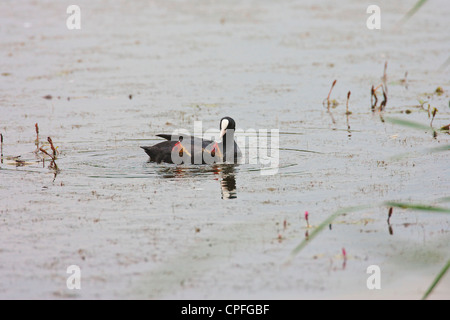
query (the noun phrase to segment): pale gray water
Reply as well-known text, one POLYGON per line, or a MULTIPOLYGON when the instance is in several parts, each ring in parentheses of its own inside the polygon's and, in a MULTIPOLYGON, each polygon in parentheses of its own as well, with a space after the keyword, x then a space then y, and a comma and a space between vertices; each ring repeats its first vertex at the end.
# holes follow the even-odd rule
MULTIPOLYGON (((388 61, 388 103, 384 117, 395 117, 430 124, 427 113, 416 107, 419 98, 439 109, 433 124, 436 129, 450 123, 448 67, 439 68, 450 55, 449 19, 450 7, 443 1, 429 1, 406 25, 395 31, 394 26, 416 1, 379 2, 382 12, 382 30, 373 32, 366 28, 366 8, 372 2, 344 1, 271 2, 207 1, 78 1, 82 14, 82 30, 66 30, 66 1, 3 1, 0 5, 0 131, 4 137, 4 162, 0 166, 0 298, 385 298, 420 298, 449 257, 449 214, 395 209, 391 220, 392 236, 386 223, 388 207, 378 206, 341 216, 298 254, 288 266, 284 264, 290 253, 305 237, 304 211, 309 210, 310 232, 332 213, 343 207, 371 204, 391 200, 449 207, 438 200, 450 194, 449 152, 429 153, 422 151, 449 144, 449 135, 425 132, 380 121, 380 115, 370 111, 370 87, 381 83, 384 63, 388 61), (204 128, 218 128, 221 116, 232 115, 240 129, 280 129, 280 167, 277 175, 263 176, 257 165, 182 167, 150 163, 140 146, 160 142, 154 135, 182 128, 192 131, 194 120, 202 120, 204 128), (34 156, 34 124, 38 122, 42 140, 50 135, 61 152, 57 163, 61 171, 57 175, 34 156), (82 269, 82 290, 72 292, 66 288, 66 268, 74 263, 82 269), (382 290, 367 290, 367 266, 374 264, 381 266, 382 290), (332 112, 337 124, 333 124, 322 103, 334 79, 338 80, 331 97, 341 103, 332 112), (30 164, 19 167, 5 157, 20 156, 30 164), (350 117, 345 116, 345 99, 351 89, 350 117), (445 90, 443 95, 432 94, 439 85, 445 90), (343 269, 342 248, 349 257, 343 269), (408 89, 400 82, 407 71, 408 89), (413 153, 397 161, 392 157, 407 153, 413 153), (41 98, 50 93, 52 100, 41 98)), ((446 276, 431 297, 449 299, 450 277, 446 276)))

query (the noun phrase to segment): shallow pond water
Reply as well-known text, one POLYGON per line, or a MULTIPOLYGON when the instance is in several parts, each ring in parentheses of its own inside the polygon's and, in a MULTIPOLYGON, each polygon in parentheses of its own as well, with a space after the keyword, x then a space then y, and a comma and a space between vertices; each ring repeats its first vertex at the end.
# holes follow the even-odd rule
MULTIPOLYGON (((65 26, 67 2, 3 1, 0 5, 0 132, 4 136, 3 161, 0 165, 0 298, 153 298, 244 298, 292 299, 303 298, 420 298, 449 258, 449 214, 394 208, 389 225, 384 200, 447 207, 450 188, 449 153, 429 151, 449 144, 450 135, 396 125, 385 119, 398 118, 430 125, 428 113, 419 106, 421 99, 438 109, 432 126, 437 129, 450 123, 448 66, 443 65, 450 53, 449 19, 450 9, 446 1, 430 1, 400 29, 396 24, 415 1, 381 2, 382 30, 367 30, 367 3, 359 1, 310 1, 285 1, 276 2, 205 1, 99 2, 78 1, 82 15, 82 30, 68 30, 65 26), (266 175, 258 164, 183 166, 150 163, 140 146, 158 143, 157 133, 170 133, 177 128, 194 132, 194 121, 202 121, 203 129, 218 128, 221 116, 233 116, 242 132, 236 138, 249 140, 251 129, 279 129, 279 163, 276 174, 266 175), (39 124, 41 142, 50 136, 60 152, 56 161, 59 171, 49 168, 50 161, 35 153, 35 123, 39 124), (341 215, 289 261, 292 250, 335 211, 356 205, 366 207, 341 215), (388 102, 384 112, 371 112, 370 87, 379 85, 387 61, 388 102), (66 289, 67 269, 71 264, 81 267, 81 290, 66 289), (381 267, 381 290, 369 290, 366 285, 369 265, 381 267), (329 114, 323 104, 334 79, 338 79, 330 97, 339 103, 329 114), (350 115, 345 115, 348 90, 350 115), (309 211, 309 229, 303 212, 309 211), (435 93, 436 87, 443 87, 443 94, 435 93)), ((450 298, 448 274, 429 298, 450 298)))

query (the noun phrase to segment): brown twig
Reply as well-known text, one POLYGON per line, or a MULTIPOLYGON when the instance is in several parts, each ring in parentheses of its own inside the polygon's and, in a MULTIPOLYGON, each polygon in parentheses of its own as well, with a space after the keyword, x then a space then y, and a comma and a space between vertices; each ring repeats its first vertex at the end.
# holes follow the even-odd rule
POLYGON ((25 166, 26 162, 26 161, 21 160, 17 158, 13 160, 15 160, 16 167, 21 167, 25 166))
POLYGON ((346 114, 349 115, 352 113, 349 111, 349 100, 351 95, 351 91, 349 91, 347 95, 346 108, 346 114))
POLYGON ((333 89, 336 84, 337 80, 334 80, 331 87, 328 95, 326 101, 327 99, 327 106, 329 110, 330 104, 330 96, 333 89))
POLYGON ((393 207, 390 207, 388 213, 388 218, 387 221, 389 225, 390 223, 390 219, 392 215, 393 211, 393 207))
POLYGON ((382 82, 385 88, 386 93, 388 92, 387 83, 387 70, 388 62, 386 61, 384 66, 384 70, 382 80, 382 82))
POLYGON ((34 152, 38 152, 39 150, 39 127, 37 122, 35 125, 36 135, 36 139, 35 143, 36 147, 36 151, 34 152))
MULTIPOLYGON (((37 122, 35 125, 36 135, 36 139, 35 144, 36 142, 36 148, 35 153, 41 152, 51 158, 51 163, 49 167, 50 168, 54 169, 55 171, 59 171, 58 167, 56 163, 57 155, 58 154, 57 150, 54 145, 52 140, 49 136, 47 139, 50 145, 52 151, 52 155, 43 148, 43 146, 38 146, 40 145, 39 136, 39 127, 37 122)), ((41 159, 43 160, 43 165, 45 165, 45 159, 41 159)))
POLYGON ((430 127, 432 127, 433 121, 438 110, 437 108, 433 108, 432 117, 430 124, 430 127))
POLYGON ((39 147, 39 151, 40 151, 48 156, 52 159, 50 166, 50 168, 54 168, 55 170, 59 170, 57 165, 56 162, 56 156, 53 156, 49 154, 46 150, 41 147, 40 149, 39 147))
MULTIPOLYGON (((380 107, 380 111, 384 111, 385 108, 387 103, 387 94, 385 90, 385 86, 384 85, 382 86, 383 96, 384 100, 381 102, 380 107)), ((387 91, 387 88, 386 89, 387 91)))
POLYGON ((39 151, 40 151, 45 154, 53 160, 55 160, 53 156, 49 154, 46 150, 41 147, 40 149, 39 147, 39 151))
MULTIPOLYGON (((388 62, 386 61, 384 66, 384 70, 382 78, 381 78, 383 82, 376 87, 372 86, 371 91, 371 109, 373 113, 376 109, 378 100, 377 94, 376 96, 376 92, 381 86, 383 93, 383 98, 384 98, 379 107, 379 111, 384 111, 385 108, 387 103, 388 88, 387 85, 387 70, 388 62)), ((405 83, 406 81, 407 72, 405 75, 405 83)))
POLYGON ((337 80, 334 80, 331 87, 327 97, 323 102, 323 106, 324 105, 326 100, 327 104, 327 112, 329 113, 333 124, 336 124, 336 122, 330 110, 331 103, 330 100, 330 96, 333 89, 336 84, 337 80))
POLYGON ((53 158, 56 159, 56 156, 57 152, 54 146, 51 138, 49 136, 47 139, 50 144, 50 146, 53 152, 53 158))
POLYGON ((393 229, 390 223, 390 219, 393 213, 393 207, 390 207, 389 209, 387 222, 388 224, 388 230, 390 235, 393 235, 393 229))
POLYGON ((352 135, 351 131, 351 128, 349 122, 349 114, 346 114, 346 118, 347 128, 348 136, 350 139, 352 135))
POLYGON ((3 163, 3 136, 0 132, 0 156, 1 163, 3 163))
POLYGON ((376 90, 372 84, 371 93, 371 108, 374 113, 378 100, 376 93, 376 90))
POLYGON ((439 129, 442 131, 447 131, 445 132, 450 133, 450 124, 448 125, 443 126, 439 129))

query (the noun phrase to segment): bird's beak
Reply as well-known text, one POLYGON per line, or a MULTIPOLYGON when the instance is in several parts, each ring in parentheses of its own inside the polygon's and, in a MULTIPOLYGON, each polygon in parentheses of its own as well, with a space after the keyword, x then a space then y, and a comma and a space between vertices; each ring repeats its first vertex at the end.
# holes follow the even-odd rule
POLYGON ((221 141, 223 137, 226 133, 227 128, 229 124, 229 123, 228 119, 223 119, 221 122, 220 128, 221 128, 219 141, 221 141))
POLYGON ((221 128, 219 141, 221 141, 223 137, 226 133, 226 128, 223 128, 222 130, 221 128))

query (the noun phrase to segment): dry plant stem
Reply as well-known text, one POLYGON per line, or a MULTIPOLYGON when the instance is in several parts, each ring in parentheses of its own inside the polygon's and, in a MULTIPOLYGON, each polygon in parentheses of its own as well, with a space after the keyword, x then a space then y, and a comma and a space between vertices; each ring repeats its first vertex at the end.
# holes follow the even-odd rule
POLYGON ((39 147, 39 151, 40 151, 48 156, 54 161, 56 159, 51 155, 46 151, 46 150, 41 147, 40 149, 39 147))
POLYGON ((390 223, 390 219, 392 215, 393 211, 393 207, 390 207, 389 209, 388 216, 388 220, 387 221, 389 225, 390 223))
POLYGON ((54 169, 56 170, 54 171, 59 171, 59 169, 55 161, 53 159, 50 167, 54 169))
POLYGON ((380 107, 380 111, 384 111, 385 108, 387 103, 387 94, 385 90, 385 87, 383 86, 382 85, 383 95, 384 100, 381 102, 380 107))
POLYGON ((386 74, 388 62, 386 61, 384 66, 384 70, 382 80, 384 86, 387 87, 387 72, 386 74))
POLYGON ((54 146, 51 138, 49 136, 48 139, 47 139, 50 144, 51 148, 53 152, 53 158, 55 161, 57 152, 54 146))
POLYGON ((40 151, 48 156, 52 159, 50 166, 50 168, 52 168, 56 170, 57 172, 59 169, 55 161, 56 159, 57 158, 53 156, 48 153, 45 149, 41 148, 39 148, 40 151))
POLYGON ((371 104, 372 110, 372 111, 376 111, 375 110, 378 100, 376 93, 376 90, 373 85, 371 91, 371 100, 372 106, 371 104), (374 97, 374 102, 373 100, 374 97))
POLYGON ((350 100, 351 91, 349 91, 347 95, 346 110, 346 114, 348 115, 350 114, 349 109, 349 98, 350 100))
POLYGON ((330 106, 330 96, 333 89, 337 81, 338 80, 334 80, 331 87, 328 95, 326 101, 327 99, 327 107, 329 110, 330 106))
POLYGON ((336 124, 336 122, 332 113, 331 112, 331 111, 328 107, 327 111, 329 114, 331 118, 333 124, 336 124))
POLYGON ((3 136, 0 132, 0 160, 1 160, 0 162, 3 163, 3 136))
POLYGON ((35 150, 36 154, 39 150, 39 127, 37 122, 35 125, 36 135, 36 139, 35 143, 36 147, 36 152, 35 150))
POLYGON ((430 127, 432 127, 433 121, 437 112, 437 110, 438 109, 434 108, 432 114, 432 118, 430 123, 430 127))
POLYGON ((327 97, 328 102, 330 97, 330 96, 333 89, 337 81, 338 80, 334 80, 330 89, 329 93, 327 97))
POLYGON ((371 110, 374 111, 374 102, 373 104, 374 96, 374 87, 372 84, 371 91, 371 110))
POLYGON ((347 112, 346 116, 347 130, 347 131, 349 135, 347 136, 351 137, 351 128, 349 122, 349 115, 347 112))

